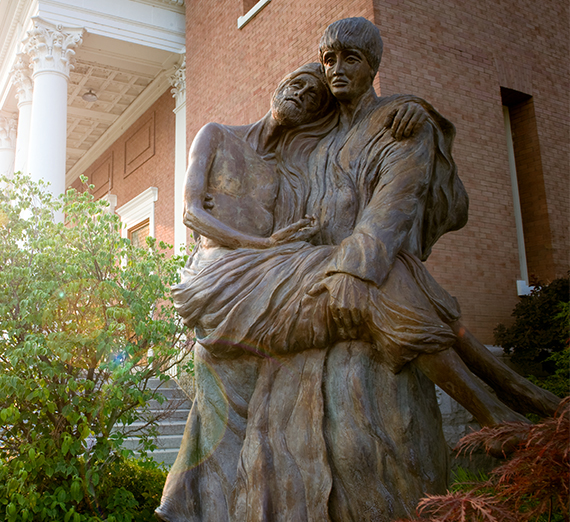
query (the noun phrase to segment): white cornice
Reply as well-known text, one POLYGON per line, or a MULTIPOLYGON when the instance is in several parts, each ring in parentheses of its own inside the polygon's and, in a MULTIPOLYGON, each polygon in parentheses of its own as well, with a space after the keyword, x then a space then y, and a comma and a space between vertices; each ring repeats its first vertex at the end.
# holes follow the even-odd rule
POLYGON ((89 33, 104 36, 171 52, 178 52, 185 42, 185 23, 184 8, 157 1, 149 2, 142 0, 125 0, 101 3, 96 0, 84 0, 79 6, 75 1, 67 0, 40 0, 39 14, 43 17, 67 25, 84 26, 89 33))
POLYGON ((237 23, 238 29, 243 28, 247 24, 267 5, 272 1, 270 0, 260 0, 244 15, 239 17, 237 23))
POLYGON ((173 70, 164 71, 151 82, 148 86, 85 154, 66 174, 66 186, 70 186, 80 175, 84 173, 94 161, 98 158, 150 107, 170 86, 169 78, 172 74, 173 70))
POLYGON ((178 11, 185 9, 185 0, 134 0, 138 2, 152 5, 160 4, 168 6, 172 9, 178 11))
POLYGON ((32 28, 32 16, 36 15, 38 7, 37 0, 18 0, 10 1, 0 0, 0 17, 5 17, 4 24, 1 24, 0 37, 0 107, 4 107, 10 92, 11 82, 11 77, 10 72, 16 59, 16 55, 22 46, 22 40, 26 35, 26 31, 32 28))
MULTIPOLYGON (((11 47, 17 46, 25 33, 26 27, 25 27, 27 19, 31 18, 30 8, 33 8, 32 4, 38 4, 30 0, 18 0, 12 1, 2 2, 2 10, 0 13, 4 19, 1 25, 0 40, 0 63, 4 64, 7 58, 10 54, 11 47)), ((37 5, 34 7, 37 9, 37 5)))

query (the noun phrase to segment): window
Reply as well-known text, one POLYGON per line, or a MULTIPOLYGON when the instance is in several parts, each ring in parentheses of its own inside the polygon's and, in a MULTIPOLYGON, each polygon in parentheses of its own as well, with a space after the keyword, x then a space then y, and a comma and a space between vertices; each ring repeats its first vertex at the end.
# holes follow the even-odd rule
POLYGON ((260 0, 256 2, 255 0, 243 0, 243 5, 244 15, 238 18, 238 29, 242 28, 258 14, 265 6, 271 2, 271 0, 260 0))
POLYGON ((146 237, 155 235, 154 224, 154 211, 155 203, 158 198, 158 189, 155 187, 150 187, 127 203, 116 209, 116 213, 120 216, 124 225, 122 233, 123 237, 130 238, 133 242, 140 241, 144 246, 146 237))
POLYGON ((504 115, 514 200, 515 213, 521 270, 521 277, 527 284, 535 280, 548 281, 554 277, 554 266, 552 254, 551 235, 547 205, 540 146, 533 101, 532 96, 512 89, 501 88, 504 115))
POLYGON ((133 245, 138 248, 146 246, 146 238, 150 236, 150 226, 149 219, 147 219, 137 225, 136 225, 128 230, 128 237, 133 245))

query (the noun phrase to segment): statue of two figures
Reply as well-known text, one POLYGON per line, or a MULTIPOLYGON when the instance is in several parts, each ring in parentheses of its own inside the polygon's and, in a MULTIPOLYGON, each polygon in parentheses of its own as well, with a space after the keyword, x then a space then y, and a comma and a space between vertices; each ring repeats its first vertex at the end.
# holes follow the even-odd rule
POLYGON ((320 63, 308 64, 285 77, 274 93, 269 114, 254 124, 236 127, 208 123, 197 135, 191 147, 185 190, 185 224, 199 235, 198 244, 173 293, 178 311, 196 335, 195 362, 196 396, 177 460, 170 471, 157 517, 167 522, 388 521, 412 514, 421 496, 445 491, 448 477, 448 459, 433 382, 467 408, 483 426, 525 418, 520 413, 552 414, 559 400, 524 380, 493 357, 462 325, 458 303, 433 279, 422 264, 441 234, 465 226, 469 202, 451 154, 455 127, 424 100, 411 96, 377 97, 372 85, 383 53, 378 27, 361 17, 337 21, 326 29, 319 46, 320 63), (496 391, 492 395, 478 378, 496 391))

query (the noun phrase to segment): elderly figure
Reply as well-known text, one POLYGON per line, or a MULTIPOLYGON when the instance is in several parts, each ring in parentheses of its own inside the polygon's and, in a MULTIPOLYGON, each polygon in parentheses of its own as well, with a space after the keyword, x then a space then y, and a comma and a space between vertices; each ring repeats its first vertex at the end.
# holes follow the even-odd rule
POLYGON ((197 336, 196 361, 197 394, 178 458, 169 475, 158 516, 166 521, 332 521, 391 520, 411 514, 419 497, 445 489, 447 474, 447 454, 433 387, 425 375, 449 392, 486 425, 519 417, 479 385, 461 359, 492 385, 499 381, 508 398, 522 389, 529 410, 545 412, 556 402, 513 377, 469 335, 457 336, 463 329, 457 304, 431 277, 422 264, 440 235, 465 225, 468 200, 451 156, 454 127, 423 100, 410 96, 378 98, 372 87, 383 48, 378 29, 365 19, 346 19, 330 25, 321 41, 320 56, 326 79, 319 64, 308 64, 284 79, 274 95, 271 112, 257 124, 237 128, 211 124, 200 131, 192 146, 186 186, 186 224, 203 237, 174 294, 176 307, 197 336))

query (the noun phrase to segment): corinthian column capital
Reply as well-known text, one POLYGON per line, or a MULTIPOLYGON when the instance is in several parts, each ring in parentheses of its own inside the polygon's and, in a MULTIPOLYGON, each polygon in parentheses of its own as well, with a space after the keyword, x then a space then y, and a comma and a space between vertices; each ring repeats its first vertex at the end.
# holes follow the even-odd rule
POLYGON ((171 92, 176 101, 176 107, 180 106, 185 100, 186 82, 186 60, 184 55, 184 57, 181 64, 176 66, 175 67, 175 71, 169 79, 172 86, 171 92))
POLYGON ((0 149, 15 149, 16 143, 17 121, 15 115, 9 114, 0 114, 0 149))
POLYGON ((56 25, 37 17, 33 17, 34 27, 28 33, 28 37, 24 42, 24 48, 31 60, 33 71, 33 77, 42 72, 52 72, 61 74, 68 78, 74 62, 75 48, 82 43, 83 28, 65 27, 60 24, 56 25))
POLYGON ((18 100, 18 105, 32 102, 33 85, 29 60, 28 56, 23 53, 19 53, 15 63, 11 71, 12 79, 13 82, 16 87, 16 96, 18 100))

